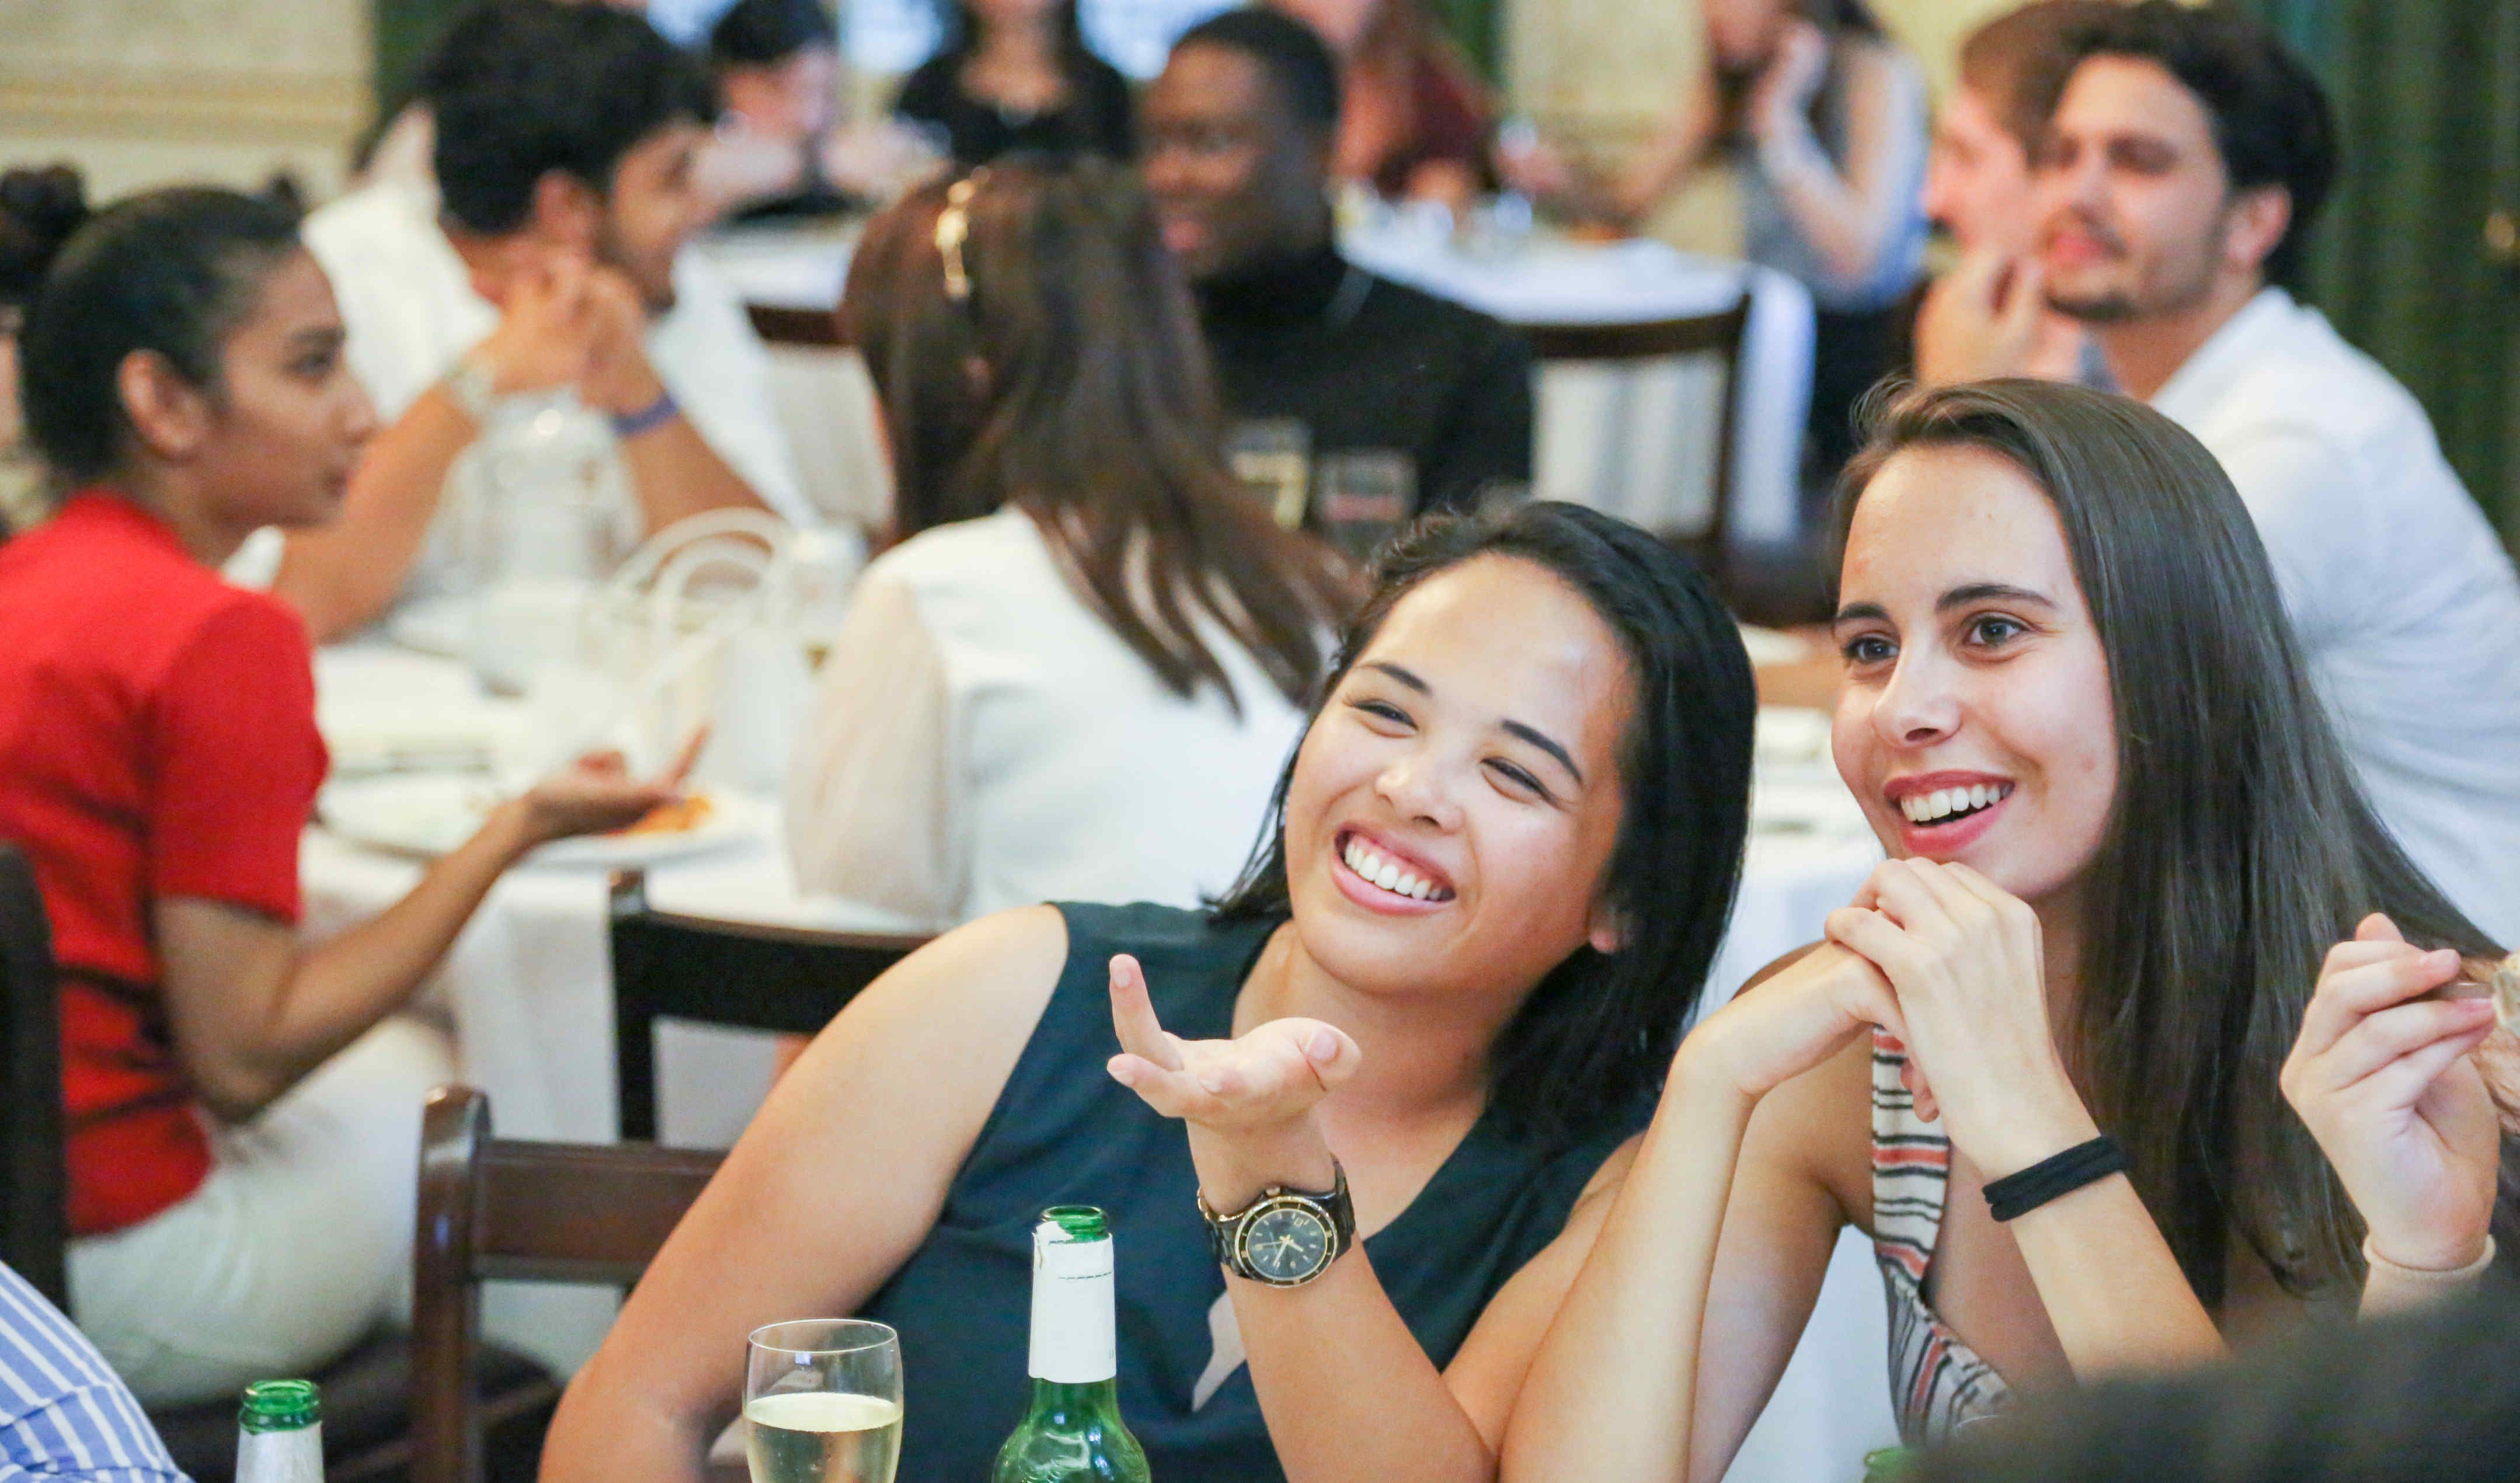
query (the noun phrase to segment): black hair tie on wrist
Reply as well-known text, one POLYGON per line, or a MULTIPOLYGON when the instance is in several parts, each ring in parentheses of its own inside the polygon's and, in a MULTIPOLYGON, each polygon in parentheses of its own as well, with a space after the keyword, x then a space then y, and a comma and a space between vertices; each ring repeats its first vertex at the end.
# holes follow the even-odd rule
POLYGON ((2130 1165, 2121 1145, 2104 1133, 2008 1176, 1988 1183, 1983 1191, 1995 1221, 2004 1224, 2112 1174, 2125 1171, 2130 1165))

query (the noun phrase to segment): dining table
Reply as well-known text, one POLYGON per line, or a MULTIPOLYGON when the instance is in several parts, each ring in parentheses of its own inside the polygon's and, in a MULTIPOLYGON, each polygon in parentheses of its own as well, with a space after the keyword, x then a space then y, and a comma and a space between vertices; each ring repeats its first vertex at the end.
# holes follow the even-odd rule
MULTIPOLYGON (((1809 292, 1787 275, 1744 261, 1688 252, 1649 238, 1590 243, 1540 230, 1507 235, 1462 233, 1422 213, 1384 212, 1348 224, 1338 238, 1344 255, 1379 275, 1524 328, 1633 325, 1720 314, 1747 300, 1748 312, 1737 367, 1695 355, 1637 361, 1550 361, 1536 367, 1533 494, 1591 505, 1656 530, 1693 533, 1705 528, 1713 508, 1727 377, 1739 377, 1732 403, 1729 529, 1739 540, 1765 544, 1790 541, 1801 519, 1801 454, 1813 367, 1815 313, 1809 292)), ((809 491, 826 513, 878 526, 889 507, 870 384, 858 357, 841 345, 773 344, 772 390, 809 491)), ((838 303, 857 235, 846 222, 720 230, 693 247, 748 305, 771 315, 827 316, 838 303)))
MULTIPOLYGON (((725 920, 881 932, 918 927, 876 908, 800 893, 789 870, 776 799, 721 791, 736 826, 690 849, 659 840, 651 859, 634 848, 527 860, 501 878, 430 976, 417 1007, 449 1032, 462 1080, 487 1094, 499 1137, 601 1144, 617 1139, 607 866, 635 863, 644 867, 650 903, 660 910, 725 920)), ((1809 706, 1770 705, 1760 715, 1751 832, 1737 906, 1707 984, 1706 1004, 1720 1004, 1769 961, 1817 937, 1827 911, 1844 903, 1880 856, 1878 846, 1827 763, 1827 717, 1809 706)), ((1892 1438, 1883 1369, 1885 1320, 1868 1242, 1842 1242, 1805 1340, 1732 1476, 1746 1483, 1821 1483, 1859 1475, 1861 1451, 1892 1438)), ((494 752, 554 722, 532 699, 485 695, 465 661, 371 640, 323 651, 317 664, 319 725, 345 770, 389 778, 442 764, 470 738, 494 752)), ((773 1039, 747 1032, 667 1024, 658 1037, 660 1141, 715 1149, 731 1146, 769 1091, 779 1057, 773 1039)), ((356 811, 321 805, 300 848, 306 933, 317 939, 373 917, 411 890, 426 867, 425 854, 341 823, 356 811)), ((485 1300, 486 1332, 567 1374, 594 1351, 618 1305, 608 1291, 495 1282, 485 1300)), ((1750 632, 1762 676, 1787 676, 1815 663, 1810 637, 1750 632)))

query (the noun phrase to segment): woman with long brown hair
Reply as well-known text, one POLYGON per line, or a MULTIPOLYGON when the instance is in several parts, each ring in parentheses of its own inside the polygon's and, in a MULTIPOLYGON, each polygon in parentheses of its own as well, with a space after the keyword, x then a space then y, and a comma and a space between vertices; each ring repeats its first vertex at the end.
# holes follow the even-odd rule
POLYGON ((1833 626, 1848 667, 1832 736, 1837 765, 1892 858, 1827 925, 1827 941, 1779 966, 1687 1038, 1617 1206, 1536 1363, 1505 1453, 1507 1478, 1717 1478, 1786 1361, 1842 1227, 1871 1236, 1889 1297, 1893 1400, 1912 1442, 2100 1372, 2177 1365, 2221 1353, 2224 1337, 2400 1281, 2362 1256, 2362 1217, 2277 1088, 2326 948, 2376 907, 2417 944, 2482 954, 2490 945, 2408 861, 2364 801, 2309 678, 2248 512, 2204 447, 2149 407, 2071 386, 2004 381, 1908 394, 1887 409, 1845 484, 1841 605, 1833 626))
POLYGON ((869 567, 824 673, 821 709, 800 748, 788 820, 800 883, 888 907, 940 926, 1041 899, 1154 900, 1187 907, 1227 886, 1327 660, 1348 589, 1327 547, 1279 528, 1223 467, 1208 372, 1186 290, 1132 174, 1096 160, 1020 157, 914 194, 872 225, 857 252, 841 313, 873 375, 894 467, 898 545, 869 567))

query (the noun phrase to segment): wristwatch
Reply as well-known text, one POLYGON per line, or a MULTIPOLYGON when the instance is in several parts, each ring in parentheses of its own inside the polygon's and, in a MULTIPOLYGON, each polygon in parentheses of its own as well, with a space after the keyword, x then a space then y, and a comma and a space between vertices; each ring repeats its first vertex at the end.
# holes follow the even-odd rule
POLYGON ((1355 1241, 1355 1216, 1343 1169, 1333 1157, 1333 1187, 1318 1193, 1276 1186, 1266 1187, 1257 1199, 1237 1213, 1222 1216, 1208 1206, 1202 1193, 1196 1196, 1199 1212, 1207 1223, 1216 1259, 1231 1274, 1274 1287, 1297 1287, 1319 1279, 1355 1241))

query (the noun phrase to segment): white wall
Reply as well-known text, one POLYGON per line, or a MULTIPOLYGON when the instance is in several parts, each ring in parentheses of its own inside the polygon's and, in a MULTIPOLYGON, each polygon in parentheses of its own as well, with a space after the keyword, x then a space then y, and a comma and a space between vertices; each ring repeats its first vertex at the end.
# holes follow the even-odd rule
POLYGON ((92 199, 106 200, 145 186, 202 180, 248 187, 258 185, 276 169, 291 169, 317 199, 338 189, 349 146, 369 116, 372 56, 367 0, 0 0, 0 165, 68 160, 87 172, 92 199))

